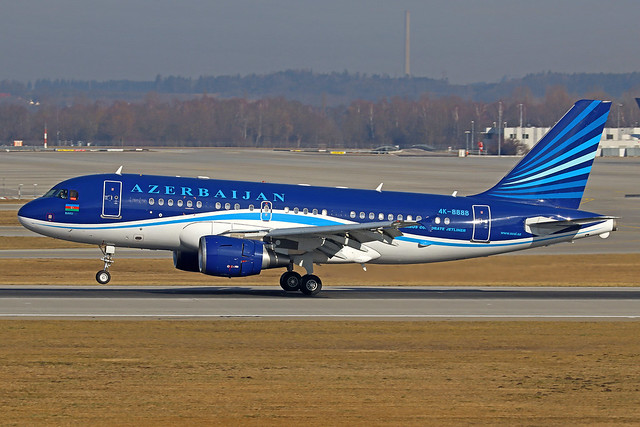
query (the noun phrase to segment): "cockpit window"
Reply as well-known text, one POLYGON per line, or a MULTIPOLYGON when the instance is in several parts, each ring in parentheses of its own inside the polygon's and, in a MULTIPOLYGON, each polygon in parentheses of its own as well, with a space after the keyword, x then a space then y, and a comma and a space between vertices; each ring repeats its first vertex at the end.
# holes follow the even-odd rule
MULTIPOLYGON (((42 197, 54 197, 63 199, 67 199, 69 194, 68 190, 64 189, 63 189, 54 188, 50 190, 42 197)), ((75 201, 76 199, 77 201, 77 191, 75 191, 76 197, 75 201)))
POLYGON ((52 188, 43 195, 43 197, 53 197, 54 195, 58 190, 59 189, 53 188, 52 188))

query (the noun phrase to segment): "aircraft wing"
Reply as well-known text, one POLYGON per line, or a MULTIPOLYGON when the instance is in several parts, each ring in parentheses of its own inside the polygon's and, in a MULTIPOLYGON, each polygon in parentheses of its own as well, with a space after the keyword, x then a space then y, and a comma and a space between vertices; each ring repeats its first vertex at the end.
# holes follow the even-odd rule
POLYGON ((392 241, 403 234, 399 229, 405 227, 417 225, 419 223, 403 221, 384 221, 353 224, 346 224, 326 226, 298 227, 271 230, 264 237, 265 241, 274 244, 276 248, 285 249, 296 251, 300 254, 305 254, 314 252, 319 256, 313 257, 315 260, 334 257, 348 261, 364 263, 379 256, 379 254, 366 246, 365 243, 376 241, 392 245, 396 244, 392 241))

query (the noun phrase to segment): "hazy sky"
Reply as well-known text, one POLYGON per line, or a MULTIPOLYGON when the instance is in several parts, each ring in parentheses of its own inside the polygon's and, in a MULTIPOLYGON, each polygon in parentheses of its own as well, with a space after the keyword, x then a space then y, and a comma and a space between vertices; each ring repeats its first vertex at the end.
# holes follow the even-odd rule
POLYGON ((196 77, 203 75, 266 73, 288 69, 310 69, 316 72, 344 71, 401 76, 403 71, 404 10, 411 12, 411 70, 413 75, 438 78, 447 77, 453 83, 491 81, 543 71, 576 72, 623 72, 640 71, 640 0, 387 0, 174 0, 0 0, 0 79, 33 80, 39 78, 153 80, 157 74, 196 77))

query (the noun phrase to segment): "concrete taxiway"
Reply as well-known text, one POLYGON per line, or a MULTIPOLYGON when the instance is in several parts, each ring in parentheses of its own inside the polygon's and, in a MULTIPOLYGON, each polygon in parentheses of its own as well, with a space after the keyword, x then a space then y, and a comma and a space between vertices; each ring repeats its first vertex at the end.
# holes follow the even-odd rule
POLYGON ((328 287, 318 296, 310 298, 297 293, 287 293, 274 287, 69 287, 0 287, 0 318, 124 318, 141 319, 164 318, 244 318, 346 319, 379 320, 402 319, 431 320, 518 320, 640 320, 640 288, 517 288, 503 287, 481 288, 453 288, 393 287, 371 288, 328 287))
MULTIPOLYGON (((0 153, 0 177, 2 181, 0 197, 15 197, 20 186, 24 198, 42 194, 57 182, 77 175, 114 172, 121 164, 125 173, 135 173, 192 176, 207 176, 220 179, 259 181, 375 189, 383 181, 383 191, 403 191, 442 194, 451 194, 454 190, 461 196, 479 193, 494 185, 521 159, 516 157, 431 157, 384 155, 337 155, 266 150, 225 148, 221 149, 166 149, 143 152, 22 152, 0 153)), ((627 253, 640 251, 640 197, 634 197, 640 193, 640 158, 596 158, 580 209, 621 218, 618 221, 619 230, 606 240, 596 238, 583 240, 573 245, 557 245, 523 252, 533 254, 585 253, 627 253)), ((16 205, 2 203, 0 209, 17 209, 16 205)), ((0 230, 14 236, 20 231, 15 229, 0 230)))

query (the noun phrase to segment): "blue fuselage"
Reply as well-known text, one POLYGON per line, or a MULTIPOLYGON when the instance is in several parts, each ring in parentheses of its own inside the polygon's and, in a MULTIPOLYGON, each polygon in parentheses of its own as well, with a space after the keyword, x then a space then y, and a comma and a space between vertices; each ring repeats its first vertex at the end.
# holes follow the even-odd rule
MULTIPOLYGON (((45 235, 86 243, 168 250, 196 250, 184 228, 193 224, 203 225, 210 235, 234 232, 259 234, 267 230, 300 227, 311 227, 386 221, 401 221, 405 225, 398 229, 403 234, 395 238, 395 244, 384 246, 375 241, 368 245, 380 255, 372 257, 369 262, 411 263, 437 261, 488 255, 572 240, 590 235, 608 233, 613 227, 613 221, 605 219, 588 224, 567 226, 542 235, 532 232, 525 222, 532 218, 563 221, 598 217, 595 213, 528 203, 513 203, 481 196, 459 197, 413 193, 323 187, 161 176, 103 174, 72 178, 57 185, 44 197, 30 202, 20 210, 19 216, 25 226, 45 235)), ((346 262, 343 258, 320 260, 326 262, 346 262)))

